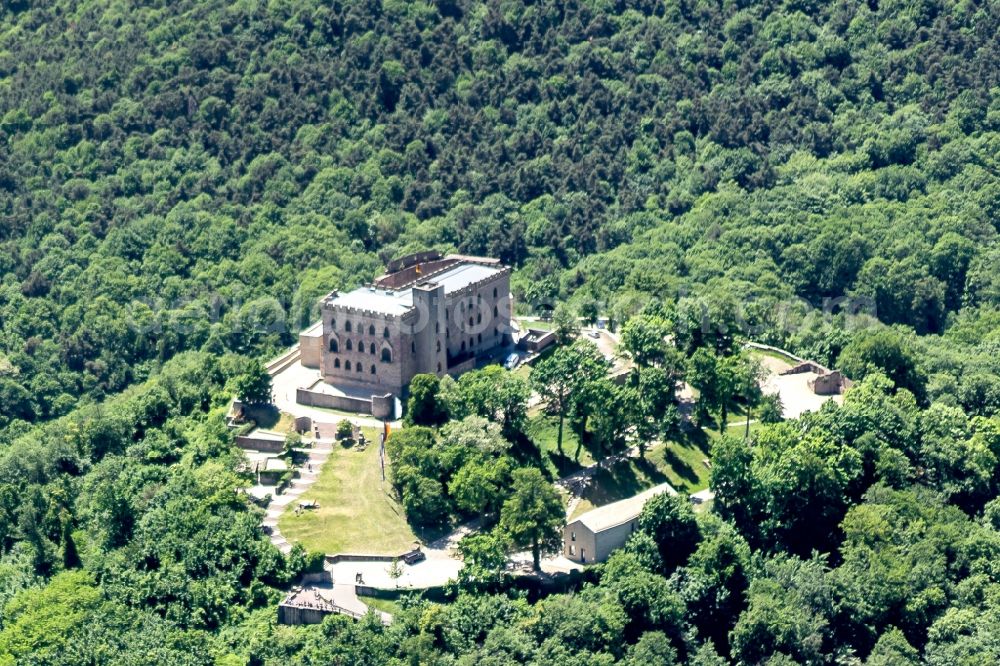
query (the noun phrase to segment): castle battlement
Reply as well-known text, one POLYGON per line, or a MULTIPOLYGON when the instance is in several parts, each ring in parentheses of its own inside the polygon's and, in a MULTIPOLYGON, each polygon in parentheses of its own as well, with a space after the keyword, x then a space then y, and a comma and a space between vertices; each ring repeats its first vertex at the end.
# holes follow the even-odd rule
POLYGON ((387 393, 402 395, 415 373, 428 373, 440 376, 472 367, 474 363, 456 364, 455 359, 473 360, 478 356, 490 354, 496 347, 509 343, 510 308, 504 306, 495 318, 492 314, 500 302, 508 300, 510 270, 495 259, 454 255, 443 256, 430 252, 416 254, 390 263, 388 272, 373 284, 346 292, 332 291, 320 301, 324 313, 322 336, 314 334, 310 349, 313 367, 319 366, 323 380, 331 385, 361 386, 381 395, 387 393), (378 331, 378 350, 366 341, 367 352, 349 347, 353 333, 345 333, 346 322, 366 329, 373 324, 378 331), (463 325, 473 309, 487 314, 481 318, 496 325, 466 331, 463 325))

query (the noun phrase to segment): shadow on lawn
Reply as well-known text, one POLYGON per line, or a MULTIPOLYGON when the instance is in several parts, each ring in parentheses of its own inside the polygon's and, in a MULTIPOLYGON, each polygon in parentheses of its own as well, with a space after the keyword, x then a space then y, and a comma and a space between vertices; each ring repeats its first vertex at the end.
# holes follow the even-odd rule
POLYGON ((583 468, 581 464, 573 458, 571 448, 564 443, 564 452, 560 455, 557 450, 544 450, 538 445, 526 434, 521 434, 513 443, 511 454, 519 465, 534 467, 548 473, 550 477, 554 477, 551 471, 555 470, 555 478, 561 477, 570 474, 583 468))
POLYGON ((252 416, 258 427, 264 429, 273 429, 279 423, 281 416, 281 412, 273 405, 260 405, 253 407, 252 416))
POLYGON ((610 469, 600 469, 594 476, 582 496, 596 507, 631 497, 651 486, 667 481, 667 477, 651 461, 634 459, 620 462, 610 469))
POLYGON ((697 484, 699 480, 698 475, 688 462, 680 458, 674 450, 668 445, 664 450, 663 455, 665 463, 672 468, 673 471, 687 483, 691 485, 697 484))

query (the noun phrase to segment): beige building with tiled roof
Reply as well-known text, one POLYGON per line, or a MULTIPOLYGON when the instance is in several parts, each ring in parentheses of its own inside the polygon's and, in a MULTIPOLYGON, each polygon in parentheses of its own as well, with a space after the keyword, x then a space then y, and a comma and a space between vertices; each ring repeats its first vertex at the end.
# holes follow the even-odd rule
POLYGON ((637 520, 647 501, 660 493, 677 494, 667 482, 648 489, 630 498, 599 507, 581 515, 565 526, 563 555, 569 559, 583 564, 603 561, 615 550, 623 546, 629 537, 637 528, 637 520))

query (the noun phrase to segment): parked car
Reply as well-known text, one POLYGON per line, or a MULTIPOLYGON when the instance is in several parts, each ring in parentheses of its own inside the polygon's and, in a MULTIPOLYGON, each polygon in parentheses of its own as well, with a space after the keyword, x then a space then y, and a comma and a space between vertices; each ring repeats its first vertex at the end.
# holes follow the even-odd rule
POLYGON ((588 336, 595 339, 599 339, 600 335, 598 331, 594 330, 587 332, 588 336))
POLYGON ((513 370, 519 365, 520 361, 520 356, 516 353, 512 353, 507 356, 503 364, 504 368, 508 370, 513 370))
POLYGON ((418 548, 416 548, 402 555, 402 559, 406 564, 411 565, 415 564, 426 559, 426 554, 418 548))

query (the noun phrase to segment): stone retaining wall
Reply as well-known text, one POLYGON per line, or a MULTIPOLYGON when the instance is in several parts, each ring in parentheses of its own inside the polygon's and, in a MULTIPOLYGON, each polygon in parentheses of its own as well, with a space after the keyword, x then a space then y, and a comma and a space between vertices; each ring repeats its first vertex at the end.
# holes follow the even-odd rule
POLYGON ((363 414, 371 414, 373 409, 372 400, 347 396, 340 396, 322 393, 299 387, 296 391, 296 403, 303 405, 321 407, 363 414))

